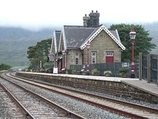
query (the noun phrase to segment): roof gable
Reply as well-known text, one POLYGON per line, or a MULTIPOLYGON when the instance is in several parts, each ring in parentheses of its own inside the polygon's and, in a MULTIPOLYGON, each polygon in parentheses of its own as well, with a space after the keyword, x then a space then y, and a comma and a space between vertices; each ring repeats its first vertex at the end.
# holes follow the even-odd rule
POLYGON ((125 50, 125 48, 123 44, 121 43, 117 30, 115 31, 116 33, 114 37, 114 33, 113 35, 114 31, 113 33, 109 31, 106 27, 102 25, 103 26, 99 26, 101 27, 94 32, 96 33, 93 33, 90 37, 89 36, 87 40, 86 38, 86 40, 80 47, 80 49, 84 49, 86 46, 87 42, 90 42, 103 30, 107 33, 116 44, 123 50, 125 50), (117 35, 117 39, 116 37, 117 35))
POLYGON ((65 42, 65 46, 68 48, 79 48, 87 38, 91 36, 99 27, 95 28, 97 27, 93 27, 77 26, 69 26, 65 25, 63 31, 63 39, 65 42))
POLYGON ((56 54, 58 51, 59 43, 61 31, 57 31, 59 30, 55 31, 54 30, 53 36, 53 40, 55 40, 51 43, 55 43, 51 45, 54 45, 54 49, 56 54))

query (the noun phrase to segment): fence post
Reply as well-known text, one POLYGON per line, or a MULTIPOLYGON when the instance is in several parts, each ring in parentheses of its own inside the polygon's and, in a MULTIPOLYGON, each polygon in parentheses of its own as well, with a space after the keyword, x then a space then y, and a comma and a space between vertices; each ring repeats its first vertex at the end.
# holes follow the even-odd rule
POLYGON ((151 57, 149 53, 147 56, 147 82, 150 83, 151 81, 151 57))
POLYGON ((158 55, 157 57, 157 86, 158 84, 158 55))
POLYGON ((140 52, 139 55, 139 80, 142 80, 142 52, 140 52))

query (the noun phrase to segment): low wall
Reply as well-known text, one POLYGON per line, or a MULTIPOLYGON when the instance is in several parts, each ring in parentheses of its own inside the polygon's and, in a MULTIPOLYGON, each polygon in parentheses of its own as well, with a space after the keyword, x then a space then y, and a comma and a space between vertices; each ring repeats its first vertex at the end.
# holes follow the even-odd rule
POLYGON ((99 92, 99 93, 108 94, 120 97, 128 98, 133 99, 145 101, 147 102, 158 103, 158 97, 148 93, 149 92, 142 91, 141 89, 133 87, 127 84, 125 84, 119 81, 114 81, 100 80, 94 79, 94 76, 92 80, 89 76, 78 77, 66 75, 59 74, 61 75, 54 74, 40 73, 31 73, 23 72, 19 72, 15 74, 18 76, 33 79, 39 80, 43 81, 58 85, 63 86, 67 86, 72 87, 78 89, 82 89, 90 91, 99 92))

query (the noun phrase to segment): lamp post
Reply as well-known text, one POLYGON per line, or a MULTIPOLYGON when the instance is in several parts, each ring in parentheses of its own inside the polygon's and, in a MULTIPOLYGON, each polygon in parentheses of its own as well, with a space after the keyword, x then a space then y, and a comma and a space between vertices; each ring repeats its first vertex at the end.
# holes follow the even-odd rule
POLYGON ((56 54, 50 53, 48 54, 49 60, 49 61, 53 61, 54 63, 53 72, 51 73, 58 73, 58 69, 57 64, 56 54))
POLYGON ((57 73, 56 74, 58 73, 58 68, 57 64, 58 60, 57 59, 57 55, 55 53, 54 58, 54 66, 53 73, 57 73))
POLYGON ((89 57, 90 51, 89 52, 90 46, 90 42, 88 41, 86 45, 87 53, 87 62, 86 69, 88 74, 89 74, 90 68, 90 61, 89 57))
POLYGON ((40 69, 42 69, 42 61, 40 59, 40 69))
POLYGON ((130 35, 131 45, 131 52, 132 50, 131 57, 131 78, 135 78, 135 70, 134 57, 134 44, 136 35, 136 31, 135 33, 134 29, 132 29, 129 34, 130 35))
POLYGON ((63 57, 63 64, 64 68, 61 69, 64 71, 66 70, 66 51, 64 50, 62 51, 63 57))

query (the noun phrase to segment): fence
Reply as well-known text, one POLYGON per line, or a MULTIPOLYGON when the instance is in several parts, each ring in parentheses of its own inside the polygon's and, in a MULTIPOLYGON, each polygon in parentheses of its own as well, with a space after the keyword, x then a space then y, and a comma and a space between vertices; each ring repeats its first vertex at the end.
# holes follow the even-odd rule
POLYGON ((157 83, 158 85, 158 55, 152 54, 143 55, 141 52, 139 55, 139 77, 140 81, 142 79, 148 80, 146 81, 150 83, 150 82, 157 83))
MULTIPOLYGON (((100 70, 99 71, 101 76, 102 75, 104 74, 104 71, 111 71, 112 72, 112 76, 117 77, 119 77, 119 69, 122 67, 127 67, 125 68, 130 69, 130 67, 129 62, 124 63, 120 62, 118 63, 106 63, 94 64, 90 64, 90 72, 94 69, 100 70)), ((77 71, 81 71, 82 69, 86 69, 86 66, 84 65, 70 65, 70 69, 76 70, 77 71)), ((138 72, 136 73, 137 75, 138 77, 138 72)))

